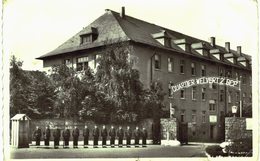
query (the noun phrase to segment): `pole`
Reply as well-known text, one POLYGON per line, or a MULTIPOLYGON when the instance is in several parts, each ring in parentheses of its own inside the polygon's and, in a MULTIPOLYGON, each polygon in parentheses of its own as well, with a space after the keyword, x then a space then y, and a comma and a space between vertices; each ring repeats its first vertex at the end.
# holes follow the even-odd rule
POLYGON ((242 117, 242 97, 241 84, 241 80, 242 76, 240 76, 239 80, 240 78, 239 83, 239 91, 240 95, 239 93, 240 100, 239 104, 240 112, 240 117, 242 117))

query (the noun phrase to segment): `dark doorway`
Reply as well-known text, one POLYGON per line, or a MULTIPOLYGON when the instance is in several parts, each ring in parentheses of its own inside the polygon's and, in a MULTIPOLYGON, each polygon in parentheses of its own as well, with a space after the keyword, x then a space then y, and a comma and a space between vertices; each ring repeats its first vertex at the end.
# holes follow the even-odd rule
POLYGON ((215 125, 210 125, 210 139, 214 139, 214 129, 215 125))
POLYGON ((179 126, 180 124, 179 129, 178 138, 182 145, 183 144, 188 144, 188 124, 186 123, 180 123, 179 126))
POLYGON ((160 120, 158 119, 154 119, 152 126, 152 134, 153 144, 160 144, 161 140, 161 137, 160 134, 161 136, 160 127, 161 129, 160 124, 160 120))

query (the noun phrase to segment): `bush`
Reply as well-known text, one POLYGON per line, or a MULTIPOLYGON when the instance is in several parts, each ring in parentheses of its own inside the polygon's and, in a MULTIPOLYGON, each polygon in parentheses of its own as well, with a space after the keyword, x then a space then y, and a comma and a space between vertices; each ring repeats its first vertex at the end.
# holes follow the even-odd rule
POLYGON ((227 156, 225 155, 227 154, 223 153, 222 148, 218 145, 214 145, 206 147, 206 149, 205 149, 208 154, 212 157, 221 156, 227 156))
POLYGON ((242 138, 234 140, 232 144, 231 145, 226 147, 226 151, 230 154, 228 155, 235 156, 252 156, 252 138, 242 138))

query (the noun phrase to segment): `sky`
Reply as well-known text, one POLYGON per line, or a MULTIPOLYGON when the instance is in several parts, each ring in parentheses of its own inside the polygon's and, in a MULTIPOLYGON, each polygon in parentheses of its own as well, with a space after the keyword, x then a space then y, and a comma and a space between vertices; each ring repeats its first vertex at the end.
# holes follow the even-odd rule
POLYGON ((256 56, 258 48, 257 47, 258 42, 257 38, 258 34, 257 29, 257 9, 255 0, 162 0, 106 0, 6 0, 4 5, 3 32, 4 54, 14 55, 24 62, 23 69, 30 70, 43 70, 42 61, 34 59, 53 50, 78 32, 83 28, 105 13, 105 9, 109 9, 120 12, 122 6, 125 6, 126 14, 133 17, 168 28, 169 29, 204 40, 209 41, 209 37, 214 36, 218 45, 224 46, 225 42, 230 42, 232 49, 236 50, 236 46, 242 46, 242 52, 249 55, 256 56))

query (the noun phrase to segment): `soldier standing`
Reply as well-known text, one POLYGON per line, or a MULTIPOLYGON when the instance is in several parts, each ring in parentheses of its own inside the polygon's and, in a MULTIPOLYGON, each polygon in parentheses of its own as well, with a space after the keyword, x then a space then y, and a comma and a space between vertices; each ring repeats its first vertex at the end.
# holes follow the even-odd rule
POLYGON ((111 128, 109 132, 110 139, 110 143, 111 147, 114 147, 115 146, 115 142, 116 132, 113 125, 112 127, 111 125, 111 128))
POLYGON ((134 132, 135 142, 135 147, 139 147, 139 142, 140 136, 141 134, 138 126, 137 126, 134 132))
POLYGON ((106 144, 107 134, 107 130, 104 124, 103 127, 101 131, 102 141, 102 147, 105 148, 106 148, 106 144))
POLYGON ((99 131, 99 130, 97 126, 98 125, 95 125, 93 130, 93 134, 94 142, 93 147, 96 148, 98 147, 99 131))
POLYGON ((118 141, 119 147, 122 147, 123 144, 124 132, 121 126, 119 126, 119 129, 117 133, 118 138, 119 142, 118 141))
POLYGON ((78 141, 79 133, 80 133, 78 128, 75 126, 73 132, 72 131, 73 141, 73 148, 78 148, 78 141))
POLYGON ((146 142, 148 134, 146 128, 143 128, 142 133, 142 146, 145 147, 146 147, 146 142))
POLYGON ((53 130, 54 143, 54 147, 55 149, 58 148, 61 134, 60 129, 59 130, 57 126, 56 125, 54 132, 53 130))
POLYGON ((36 125, 36 130, 35 130, 33 135, 36 141, 36 146, 40 146, 41 134, 42 136, 41 131, 41 129, 37 126, 36 125))
POLYGON ((69 143, 70 135, 70 131, 67 126, 66 128, 63 132, 62 134, 63 136, 64 144, 64 148, 69 148, 69 143))
POLYGON ((84 143, 84 148, 88 147, 89 141, 89 130, 87 125, 85 125, 85 127, 83 131, 84 143))
POLYGON ((129 126, 127 126, 126 135, 127 148, 128 147, 132 146, 131 145, 131 142, 132 132, 129 126))
POLYGON ((44 132, 43 133, 44 138, 45 146, 49 146, 50 135, 50 131, 49 126, 46 126, 46 128, 44 132))

